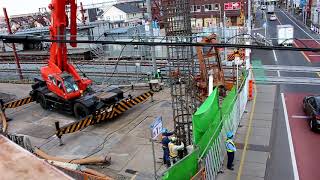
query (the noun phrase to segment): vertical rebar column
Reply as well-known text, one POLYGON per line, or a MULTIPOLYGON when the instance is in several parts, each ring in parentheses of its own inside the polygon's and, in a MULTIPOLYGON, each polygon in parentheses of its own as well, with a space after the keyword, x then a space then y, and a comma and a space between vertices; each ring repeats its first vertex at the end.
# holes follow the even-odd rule
MULTIPOLYGON (((172 101, 174 124, 175 131, 178 137, 182 141, 187 145, 192 144, 192 115, 198 106, 195 100, 194 79, 193 80, 195 69, 195 63, 193 59, 193 47, 179 46, 169 46, 167 50, 168 52, 169 71, 172 101)), ((190 0, 162 0, 162 6, 165 31, 166 31, 167 41, 172 42, 191 42, 192 38, 190 10, 190 0)))

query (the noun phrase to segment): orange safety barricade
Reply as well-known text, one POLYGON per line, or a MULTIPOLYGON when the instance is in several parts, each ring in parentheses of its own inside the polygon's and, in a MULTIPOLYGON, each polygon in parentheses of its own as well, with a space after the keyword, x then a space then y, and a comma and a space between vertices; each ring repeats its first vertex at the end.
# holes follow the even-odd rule
POLYGON ((248 92, 249 96, 249 100, 252 100, 253 98, 253 80, 249 80, 249 94, 248 92))

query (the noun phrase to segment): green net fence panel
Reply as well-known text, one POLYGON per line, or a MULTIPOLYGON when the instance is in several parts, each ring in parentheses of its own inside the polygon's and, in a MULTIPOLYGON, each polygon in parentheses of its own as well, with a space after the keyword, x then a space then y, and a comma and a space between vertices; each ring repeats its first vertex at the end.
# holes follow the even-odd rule
POLYGON ((200 154, 207 153, 203 151, 207 151, 209 147, 211 147, 213 142, 218 136, 221 130, 222 126, 221 119, 221 114, 219 110, 213 117, 215 120, 215 122, 210 124, 208 129, 205 133, 201 138, 198 144, 196 145, 200 148, 199 149, 200 154))
POLYGON ((235 85, 224 99, 222 103, 221 110, 223 115, 228 114, 231 112, 234 102, 235 99, 237 94, 236 92, 236 88, 235 85))
POLYGON ((217 124, 218 123, 216 117, 219 112, 218 97, 218 92, 216 88, 202 105, 199 108, 193 116, 192 120, 193 126, 193 130, 194 144, 198 144, 203 135, 205 134, 211 124, 213 123, 217 124))
POLYGON ((187 156, 182 159, 182 160, 178 162, 173 166, 166 172, 164 174, 162 177, 163 180, 184 180, 189 179, 194 175, 197 173, 198 167, 198 162, 197 162, 199 154, 197 153, 200 151, 196 150, 195 150, 187 156))

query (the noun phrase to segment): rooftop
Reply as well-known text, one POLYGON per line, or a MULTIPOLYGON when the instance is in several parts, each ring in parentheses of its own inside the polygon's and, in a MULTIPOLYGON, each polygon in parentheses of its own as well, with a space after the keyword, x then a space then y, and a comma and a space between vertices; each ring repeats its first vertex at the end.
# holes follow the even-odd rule
POLYGON ((56 168, 50 165, 43 160, 41 160, 34 155, 29 152, 11 141, 2 135, 0 135, 0 146, 1 144, 0 153, 0 157, 1 163, 0 168, 1 178, 4 179, 53 179, 73 179, 68 176, 56 168))
POLYGON ((115 7, 126 13, 137 13, 141 12, 141 8, 140 10, 138 7, 130 5, 131 4, 124 3, 120 3, 122 4, 115 4, 114 7, 115 7))

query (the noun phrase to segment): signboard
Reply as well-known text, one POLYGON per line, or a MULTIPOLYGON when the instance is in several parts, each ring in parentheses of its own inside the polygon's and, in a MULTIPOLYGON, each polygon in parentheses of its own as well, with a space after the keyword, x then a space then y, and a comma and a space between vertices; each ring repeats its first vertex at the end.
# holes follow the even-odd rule
POLYGON ((151 137, 154 141, 156 139, 159 134, 161 134, 162 128, 162 117, 160 116, 161 117, 157 117, 154 122, 150 125, 151 133, 151 137))
POLYGON ((229 3, 224 3, 224 10, 240 10, 241 8, 241 2, 227 2, 229 3))
POLYGON ((226 66, 231 67, 229 66, 233 66, 233 61, 226 61, 226 66))

